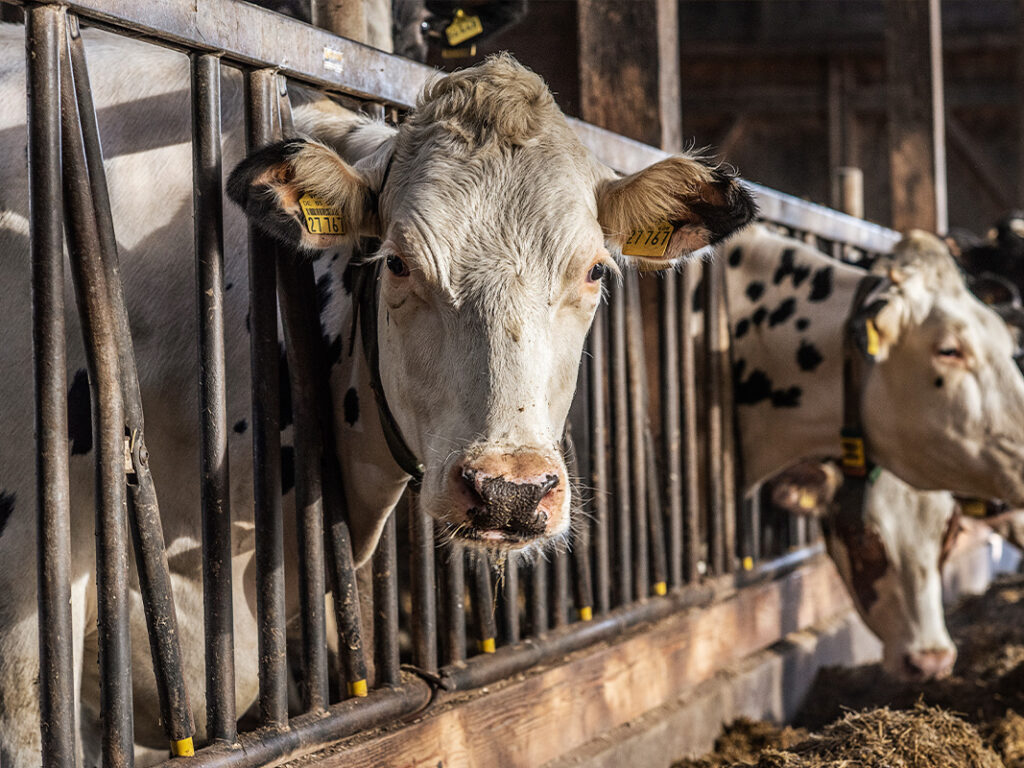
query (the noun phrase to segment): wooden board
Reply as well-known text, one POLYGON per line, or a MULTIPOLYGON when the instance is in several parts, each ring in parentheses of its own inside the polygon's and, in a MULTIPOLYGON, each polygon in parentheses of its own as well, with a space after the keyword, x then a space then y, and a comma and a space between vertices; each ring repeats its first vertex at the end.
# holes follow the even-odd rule
POLYGON ((450 702, 417 721, 389 733, 342 744, 301 764, 332 768, 438 768, 491 766, 535 768, 657 707, 676 699, 683 691, 709 679, 716 671, 775 643, 792 632, 813 626, 850 611, 850 603, 830 561, 823 556, 775 581, 745 588, 707 607, 684 612, 609 644, 580 652, 559 665, 541 669, 450 702))

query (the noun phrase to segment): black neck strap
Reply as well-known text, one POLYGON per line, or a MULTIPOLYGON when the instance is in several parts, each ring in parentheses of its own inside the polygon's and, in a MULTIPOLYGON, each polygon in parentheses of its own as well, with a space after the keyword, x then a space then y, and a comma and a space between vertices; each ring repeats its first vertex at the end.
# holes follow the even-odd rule
MULTIPOLYGON (((353 324, 359 326, 361 343, 369 371, 370 385, 373 392, 384 436, 392 456, 401 469, 411 476, 414 485, 421 485, 424 473, 424 467, 406 441, 390 409, 381 380, 377 326, 381 260, 366 260, 366 253, 376 251, 377 247, 358 249, 351 257, 358 268, 354 291, 355 295, 353 324)), ((387 162, 377 194, 378 218, 382 228, 383 220, 379 207, 383 191, 391 171, 394 157, 393 151, 387 162)))
POLYGON ((878 336, 873 317, 877 310, 876 304, 868 300, 875 297, 891 283, 887 278, 875 275, 866 275, 858 284, 847 321, 843 341, 843 422, 840 433, 841 466, 845 479, 837 494, 838 512, 845 519, 859 519, 862 514, 863 500, 867 485, 873 481, 877 468, 868 458, 868 446, 864 432, 861 415, 862 388, 865 374, 878 351, 878 336))

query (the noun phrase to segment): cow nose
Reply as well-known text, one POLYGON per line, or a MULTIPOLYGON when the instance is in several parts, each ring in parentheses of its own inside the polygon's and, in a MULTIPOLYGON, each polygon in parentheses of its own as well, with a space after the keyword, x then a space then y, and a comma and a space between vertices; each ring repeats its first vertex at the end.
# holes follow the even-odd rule
POLYGON ((559 484, 558 474, 547 474, 540 478, 525 479, 492 474, 470 466, 464 466, 461 471, 461 478, 470 494, 480 502, 469 510, 470 521, 477 528, 491 530, 504 530, 532 536, 541 535, 545 532, 550 515, 540 504, 559 484))
POLYGON ((952 649, 928 649, 907 653, 904 657, 904 669, 909 677, 917 681, 922 681, 945 678, 951 673, 956 657, 956 651, 952 649))

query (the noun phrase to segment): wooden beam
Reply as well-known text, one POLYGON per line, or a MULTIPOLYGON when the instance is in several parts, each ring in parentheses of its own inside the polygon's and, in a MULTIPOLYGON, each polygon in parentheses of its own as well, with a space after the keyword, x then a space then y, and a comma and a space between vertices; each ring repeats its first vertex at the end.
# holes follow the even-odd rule
POLYGON ((438 701, 433 712, 400 729, 338 745, 316 759, 318 768, 368 768, 384 765, 420 768, 475 766, 501 766, 505 768, 534 768, 568 753, 616 727, 632 721, 658 707, 675 700, 684 691, 707 680, 727 666, 776 643, 790 633, 818 625, 847 613, 852 605, 830 561, 823 556, 777 580, 735 591, 709 606, 680 613, 606 646, 587 649, 559 664, 471 694, 458 694, 438 701))
POLYGON ((1008 211, 1014 207, 1013 195, 1004 180, 1006 175, 1004 170, 995 166, 976 143, 972 135, 954 115, 950 114, 945 118, 950 147, 960 154, 966 165, 995 204, 1004 211, 1008 211))
POLYGON ((888 90, 887 104, 892 202, 892 226, 900 231, 914 227, 943 232, 947 229, 945 164, 940 15, 938 0, 886 0, 886 66, 888 90))
POLYGON ((675 152, 681 147, 680 99, 677 7, 671 0, 577 0, 579 37, 580 115, 586 121, 643 142, 675 152))

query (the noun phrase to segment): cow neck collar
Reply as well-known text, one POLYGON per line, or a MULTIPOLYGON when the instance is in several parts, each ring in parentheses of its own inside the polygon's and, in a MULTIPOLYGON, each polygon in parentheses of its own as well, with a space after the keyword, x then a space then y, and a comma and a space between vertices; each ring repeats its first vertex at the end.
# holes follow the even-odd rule
MULTIPOLYGON (((411 477, 414 485, 418 486, 423 482, 424 466, 409 446, 391 410, 381 381, 377 324, 379 302, 381 259, 367 259, 367 254, 377 252, 380 241, 366 242, 352 257, 358 267, 358 274, 355 284, 356 296, 353 335, 355 331, 355 324, 359 326, 363 352, 369 371, 370 386, 373 392, 383 433, 390 452, 398 466, 411 477)), ((394 154, 393 152, 386 165, 377 196, 378 220, 383 224, 379 202, 391 171, 394 154)))
POLYGON ((841 465, 844 481, 837 494, 839 516, 846 521, 861 519, 864 497, 868 485, 876 479, 879 468, 868 457, 869 447, 865 436, 861 415, 862 390, 865 377, 878 352, 878 334, 873 318, 884 303, 878 296, 891 284, 888 278, 875 275, 867 275, 861 279, 857 287, 845 328, 843 343, 843 423, 840 431, 841 465))

